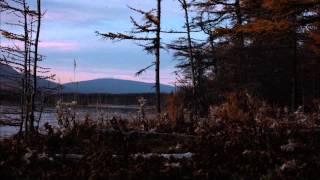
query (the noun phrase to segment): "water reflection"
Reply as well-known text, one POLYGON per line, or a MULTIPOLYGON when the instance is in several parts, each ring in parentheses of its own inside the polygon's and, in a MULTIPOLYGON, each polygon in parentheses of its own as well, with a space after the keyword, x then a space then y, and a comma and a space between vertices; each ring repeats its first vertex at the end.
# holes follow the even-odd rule
MULTIPOLYGON (((103 116, 103 119, 109 119, 114 116, 123 118, 124 119, 131 119, 136 117, 138 109, 138 107, 134 106, 114 106, 111 105, 103 107, 96 108, 98 107, 78 107, 75 109, 76 113, 76 121, 84 121, 85 117, 89 115, 90 119, 94 120, 97 119, 101 119, 101 116, 103 116)), ((58 127, 58 122, 55 108, 49 107, 42 112, 41 117, 39 123, 39 127, 42 128, 46 122, 47 122, 54 127, 58 127)), ((0 106, 0 119, 19 119, 19 107, 15 106, 0 106)), ((19 132, 19 127, 7 126, 0 125, 0 139, 7 138, 19 132)), ((35 113, 36 119, 39 119, 41 113, 35 113)), ((147 112, 153 112, 152 108, 148 108, 147 112)), ((37 126, 37 122, 35 125, 37 126)))

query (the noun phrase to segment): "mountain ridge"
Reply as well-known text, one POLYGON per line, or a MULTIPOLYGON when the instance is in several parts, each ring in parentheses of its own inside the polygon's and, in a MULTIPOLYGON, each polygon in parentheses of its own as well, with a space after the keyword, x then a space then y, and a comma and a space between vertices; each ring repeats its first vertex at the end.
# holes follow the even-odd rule
MULTIPOLYGON (((74 83, 67 83, 63 84, 64 88, 63 92, 68 92, 89 93, 89 94, 96 93, 101 93, 120 94, 124 94, 145 93, 153 93, 154 91, 154 83, 150 83, 138 81, 121 79, 111 78, 99 78, 97 79, 81 81, 74 83)), ((162 94, 163 93, 169 93, 173 91, 174 87, 169 85, 161 84, 160 86, 162 94)))
MULTIPOLYGON (((73 92, 88 94, 100 93, 111 94, 125 94, 148 93, 154 93, 154 83, 150 83, 138 81, 121 79, 111 78, 99 78, 97 79, 80 81, 76 82, 77 86, 75 86, 75 83, 68 83, 60 84, 49 80, 39 79, 39 87, 51 87, 49 88, 57 87, 61 85, 63 87, 62 92, 65 93, 75 93, 73 92)), ((13 76, 17 79, 21 78, 21 73, 20 73, 10 66, 5 64, 0 64, 0 81, 3 84, 13 84, 17 87, 19 87, 18 81, 11 80, 6 77, 13 76)), ((173 91, 174 87, 169 85, 161 84, 160 87, 162 93, 169 93, 173 91)), ((3 88, 10 89, 9 85, 8 88, 4 85, 3 88)))

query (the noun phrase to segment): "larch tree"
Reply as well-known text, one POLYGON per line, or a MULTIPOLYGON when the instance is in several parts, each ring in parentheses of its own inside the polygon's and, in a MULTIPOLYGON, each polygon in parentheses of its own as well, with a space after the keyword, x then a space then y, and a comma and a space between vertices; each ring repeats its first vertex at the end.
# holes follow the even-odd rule
POLYGON ((137 13, 142 15, 144 18, 143 24, 141 24, 132 17, 130 17, 131 21, 133 25, 133 28, 130 34, 118 33, 113 33, 111 32, 107 33, 103 33, 97 32, 97 34, 107 39, 114 40, 131 40, 135 41, 142 42, 141 46, 149 53, 153 53, 155 57, 155 61, 150 65, 137 72, 136 75, 139 75, 144 72, 151 67, 155 66, 155 92, 157 101, 156 104, 156 109, 159 114, 161 113, 161 101, 160 78, 160 68, 161 54, 160 52, 162 47, 161 44, 161 0, 157 0, 157 6, 156 10, 145 11, 137 9, 130 7, 129 8, 137 13), (153 36, 149 37, 151 36, 147 34, 152 34, 153 36))
POLYGON ((36 4, 37 9, 36 14, 37 21, 35 22, 37 23, 36 30, 35 34, 36 34, 34 45, 34 55, 33 74, 33 89, 31 99, 31 111, 30 126, 30 130, 34 130, 35 115, 34 115, 36 107, 36 98, 38 90, 38 74, 37 76, 38 68, 38 62, 40 61, 39 54, 39 43, 41 27, 42 13, 41 4, 41 0, 37 0, 37 6, 36 4))
POLYGON ((187 78, 191 79, 192 97, 192 104, 191 104, 193 115, 197 116, 199 110, 198 107, 198 93, 200 92, 198 88, 197 75, 196 59, 194 55, 195 43, 192 38, 192 33, 193 31, 190 16, 190 10, 193 1, 188 2, 187 0, 177 0, 183 12, 184 16, 184 31, 179 33, 186 35, 184 36, 186 37, 181 37, 174 41, 168 45, 168 48, 174 51, 174 56, 181 61, 176 67, 182 70, 186 78, 187 78))
MULTIPOLYGON (((288 50, 288 56, 291 60, 289 71, 291 78, 291 109, 294 111, 298 106, 302 104, 303 98, 303 88, 302 80, 303 78, 301 72, 305 62, 300 58, 305 54, 301 51, 306 41, 306 29, 317 22, 315 10, 319 8, 316 0, 309 0, 295 1, 285 0, 280 2, 276 2, 271 0, 262 0, 259 13, 256 8, 251 9, 251 21, 241 27, 237 28, 237 32, 255 35, 251 37, 268 37, 270 42, 274 41, 278 44, 273 43, 273 48, 276 47, 288 50)), ((254 4, 254 1, 248 1, 248 4, 254 4)), ((282 54, 286 54, 284 51, 282 54)))
POLYGON ((21 117, 20 132, 21 134, 24 126, 26 136, 35 130, 35 125, 36 98, 38 95, 38 78, 47 79, 51 77, 40 77, 38 73, 43 74, 47 73, 49 69, 38 66, 38 63, 41 59, 38 50, 42 15, 41 10, 41 0, 37 0, 36 7, 37 10, 32 10, 29 5, 27 0, 3 0, 0 2, 1 12, 6 13, 5 16, 11 16, 10 21, 5 23, 9 27, 13 26, 16 29, 12 32, 3 28, 0 29, 1 36, 13 42, 12 45, 0 45, 1 54, 0 63, 10 65, 21 72, 21 76, 16 78, 21 82, 20 90, 21 88, 21 117), (17 22, 12 21, 16 19, 17 22), (36 23, 36 29, 34 27, 36 23))

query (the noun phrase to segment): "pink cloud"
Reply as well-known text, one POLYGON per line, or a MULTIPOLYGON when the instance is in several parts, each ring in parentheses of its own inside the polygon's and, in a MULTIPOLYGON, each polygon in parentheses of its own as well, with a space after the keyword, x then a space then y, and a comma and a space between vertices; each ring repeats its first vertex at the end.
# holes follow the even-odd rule
MULTIPOLYGON (((77 50, 80 48, 80 44, 78 42, 70 41, 54 41, 48 40, 46 41, 40 41, 39 43, 39 47, 42 48, 50 49, 54 50, 67 51, 72 51, 77 50)), ((23 42, 17 41, 3 41, 2 43, 1 41, 1 46, 5 46, 10 47, 16 46, 22 49, 24 46, 23 42)))
POLYGON ((23 47, 24 44, 22 43, 24 42, 18 41, 5 40, 1 42, 0 45, 0 46, 5 47, 17 47, 21 49, 23 49, 24 45, 23 47))
POLYGON ((46 48, 58 50, 65 51, 71 51, 76 50, 80 48, 80 44, 78 42, 68 41, 43 41, 39 43, 40 48, 46 48))

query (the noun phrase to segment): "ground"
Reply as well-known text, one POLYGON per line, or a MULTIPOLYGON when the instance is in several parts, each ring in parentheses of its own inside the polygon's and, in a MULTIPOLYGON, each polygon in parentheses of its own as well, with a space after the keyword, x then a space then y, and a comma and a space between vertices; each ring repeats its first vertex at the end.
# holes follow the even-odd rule
POLYGON ((17 137, 2 141, 0 148, 0 175, 6 179, 42 179, 73 178, 78 177, 82 179, 317 179, 320 175, 318 171, 320 167, 319 139, 320 135, 317 129, 307 129, 294 126, 285 126, 274 129, 267 128, 257 129, 246 127, 237 128, 232 130, 222 124, 207 132, 203 130, 200 134, 192 133, 181 133, 165 132, 170 128, 163 126, 148 132, 135 129, 117 130, 113 128, 101 128, 96 125, 84 124, 79 124, 63 134, 55 133, 48 135, 35 135, 19 142, 17 137))

